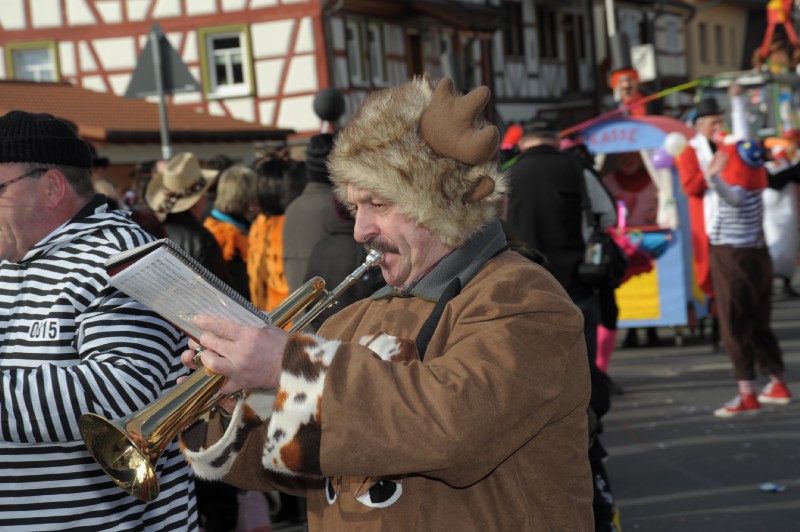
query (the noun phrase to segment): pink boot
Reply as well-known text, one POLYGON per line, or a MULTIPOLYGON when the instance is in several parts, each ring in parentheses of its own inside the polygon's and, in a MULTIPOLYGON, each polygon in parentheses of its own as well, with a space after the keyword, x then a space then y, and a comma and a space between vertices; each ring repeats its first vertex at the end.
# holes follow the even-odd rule
POLYGON ((607 369, 610 362, 611 355, 614 349, 617 335, 617 329, 611 330, 601 325, 598 325, 597 330, 597 338, 596 365, 603 373, 607 372, 607 369))

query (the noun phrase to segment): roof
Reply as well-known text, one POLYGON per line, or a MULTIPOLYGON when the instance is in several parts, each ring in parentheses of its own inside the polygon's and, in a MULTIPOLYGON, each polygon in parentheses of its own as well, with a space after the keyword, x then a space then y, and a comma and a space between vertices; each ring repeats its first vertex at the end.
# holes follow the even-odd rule
MULTIPOLYGON (((40 82, 9 80, 0 80, 0 115, 15 110, 49 113, 72 122, 78 127, 79 134, 86 139, 100 143, 137 142, 148 143, 160 141, 159 105, 142 99, 127 99, 113 94, 97 92, 77 87, 67 82, 40 82)), ((284 140, 293 130, 281 129, 231 118, 206 114, 187 107, 167 105, 167 119, 171 141, 177 142, 222 142, 284 140)))

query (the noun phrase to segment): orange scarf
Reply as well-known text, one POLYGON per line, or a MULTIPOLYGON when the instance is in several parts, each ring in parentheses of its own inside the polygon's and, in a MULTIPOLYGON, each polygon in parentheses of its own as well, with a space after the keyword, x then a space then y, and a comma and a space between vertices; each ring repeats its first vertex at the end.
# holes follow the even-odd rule
POLYGON ((251 226, 249 234, 249 254, 247 263, 250 286, 251 299, 255 306, 267 312, 271 311, 287 297, 289 292, 283 262, 283 239, 282 235, 285 215, 268 216, 262 213, 256 219, 251 226))
POLYGON ((245 263, 248 257, 248 236, 233 224, 210 217, 207 217, 203 224, 214 236, 222 250, 223 258, 230 263, 238 254, 245 263))

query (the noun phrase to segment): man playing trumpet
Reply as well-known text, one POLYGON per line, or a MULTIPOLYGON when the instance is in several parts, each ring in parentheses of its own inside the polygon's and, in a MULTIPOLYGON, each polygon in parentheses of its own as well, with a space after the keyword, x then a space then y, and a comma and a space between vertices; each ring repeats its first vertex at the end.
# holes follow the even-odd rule
MULTIPOLYGON (((230 414, 217 410, 181 434, 185 455, 198 475, 250 489, 281 489, 307 496, 310 530, 593 530, 586 408, 590 390, 581 315, 562 288, 544 269, 509 250, 495 208, 507 186, 497 162, 498 132, 479 117, 490 98, 485 86, 459 98, 448 78, 435 83, 423 78, 372 94, 339 135, 328 163, 337 193, 355 215, 354 239, 383 253, 382 273, 389 286, 334 315, 315 335, 289 334, 274 327, 250 328, 206 316, 197 317, 204 367, 228 377, 223 393, 245 390, 230 414)), ((186 351, 182 360, 191 367, 195 351, 186 351)))

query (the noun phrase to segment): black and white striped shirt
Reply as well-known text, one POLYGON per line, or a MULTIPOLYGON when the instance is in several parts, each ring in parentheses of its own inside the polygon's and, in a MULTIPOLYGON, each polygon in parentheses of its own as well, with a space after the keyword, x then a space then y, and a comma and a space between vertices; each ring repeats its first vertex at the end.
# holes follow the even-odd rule
POLYGON ((761 189, 749 190, 737 185, 728 185, 718 176, 712 176, 709 184, 712 190, 718 195, 716 212, 712 215, 710 227, 707 229, 710 245, 722 245, 734 247, 763 247, 765 243, 763 232, 763 217, 764 211, 761 189))
POLYGON ((185 342, 179 331, 150 310, 110 286, 104 267, 107 257, 149 241, 153 238, 120 212, 106 213, 105 205, 95 200, 73 219, 40 241, 17 263, 0 261, 0 368, 2 400, 0 407, 0 531, 62 530, 198 530, 193 479, 174 441, 157 463, 162 493, 150 504, 127 495, 106 476, 89 455, 78 431, 78 416, 89 411, 115 420, 149 403, 173 385, 182 368, 176 355, 185 342))

